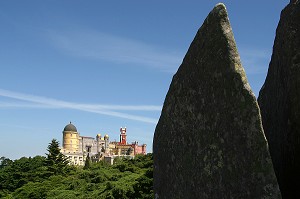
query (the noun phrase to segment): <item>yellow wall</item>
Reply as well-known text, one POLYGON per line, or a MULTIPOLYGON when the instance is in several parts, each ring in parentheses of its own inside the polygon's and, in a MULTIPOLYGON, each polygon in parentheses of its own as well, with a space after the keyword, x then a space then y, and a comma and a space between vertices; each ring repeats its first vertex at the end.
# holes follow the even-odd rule
MULTIPOLYGON (((111 149, 112 152, 116 155, 126 155, 124 154, 128 152, 127 151, 130 147, 131 149, 131 145, 115 145, 115 148, 111 149)), ((133 149, 130 155, 133 155, 134 154, 134 150, 133 149)))
POLYGON ((63 133, 63 148, 70 151, 78 151, 79 149, 79 136, 77 132, 65 131, 63 133))

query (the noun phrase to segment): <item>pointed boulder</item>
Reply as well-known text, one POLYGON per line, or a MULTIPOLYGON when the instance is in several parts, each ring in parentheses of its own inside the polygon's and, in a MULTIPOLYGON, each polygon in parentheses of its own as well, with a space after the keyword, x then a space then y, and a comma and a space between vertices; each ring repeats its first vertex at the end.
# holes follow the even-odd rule
POLYGON ((300 198, 299 180, 300 176, 300 1, 296 0, 291 0, 289 5, 282 11, 279 23, 276 32, 276 37, 274 43, 272 57, 269 66, 267 77, 263 86, 260 92, 258 100, 261 111, 262 119, 265 132, 269 145, 271 157, 273 162, 274 168, 283 198, 300 198))
POLYGON ((221 4, 217 4, 205 20, 202 26, 198 31, 180 67, 174 76, 165 100, 162 112, 155 131, 153 147, 154 159, 154 186, 155 198, 163 199, 178 198, 199 198, 203 199, 220 198, 280 198, 280 194, 262 127, 260 114, 256 99, 250 88, 238 53, 225 6, 221 4))

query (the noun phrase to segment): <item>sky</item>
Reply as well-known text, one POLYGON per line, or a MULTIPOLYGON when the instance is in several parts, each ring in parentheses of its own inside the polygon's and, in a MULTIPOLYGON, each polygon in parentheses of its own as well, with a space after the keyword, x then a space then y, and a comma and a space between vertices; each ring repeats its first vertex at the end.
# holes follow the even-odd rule
MULTIPOLYGON (((0 155, 13 159, 46 154, 48 145, 54 137, 61 143, 63 128, 71 121, 77 128, 80 135, 94 137, 98 134, 108 134, 111 141, 119 140, 119 127, 127 127, 127 142, 136 141, 147 144, 147 152, 152 152, 152 142, 155 129, 169 85, 197 31, 200 27, 208 14, 218 2, 213 0, 207 1, 192 0, 188 1, 167 0, 163 1, 154 0, 150 1, 133 0, 129 1, 63 0, 32 0, 24 1, 23 0, 0 1, 0 155)), ((251 88, 257 97, 266 76, 281 10, 290 2, 269 0, 237 1, 222 1, 226 6, 236 42, 251 88)))

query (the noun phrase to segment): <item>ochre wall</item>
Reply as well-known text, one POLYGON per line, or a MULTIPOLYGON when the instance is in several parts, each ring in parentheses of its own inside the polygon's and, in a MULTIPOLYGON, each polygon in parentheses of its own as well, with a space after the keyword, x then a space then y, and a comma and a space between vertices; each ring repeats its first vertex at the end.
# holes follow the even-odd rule
POLYGON ((70 151, 78 151, 79 149, 79 136, 77 132, 65 131, 63 133, 63 148, 70 151))

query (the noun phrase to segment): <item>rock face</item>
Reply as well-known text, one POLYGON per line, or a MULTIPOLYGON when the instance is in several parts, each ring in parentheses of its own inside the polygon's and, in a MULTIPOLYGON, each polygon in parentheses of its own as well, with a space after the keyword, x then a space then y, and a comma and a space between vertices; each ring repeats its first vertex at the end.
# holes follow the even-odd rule
POLYGON ((242 66, 236 46, 225 6, 218 3, 210 13, 197 33, 180 67, 174 76, 165 100, 162 112, 155 131, 153 147, 154 159, 154 187, 155 197, 160 199, 193 198, 209 199, 232 198, 281 198, 280 194, 262 127, 260 114, 256 99, 250 88, 242 66))
POLYGON ((288 6, 282 11, 280 21, 276 32, 276 36, 273 48, 273 53, 266 80, 260 92, 258 100, 261 110, 263 125, 269 145, 274 168, 282 194, 283 198, 300 198, 299 180, 300 178, 300 2, 296 0, 292 0, 288 6))

